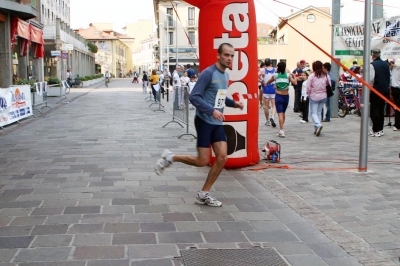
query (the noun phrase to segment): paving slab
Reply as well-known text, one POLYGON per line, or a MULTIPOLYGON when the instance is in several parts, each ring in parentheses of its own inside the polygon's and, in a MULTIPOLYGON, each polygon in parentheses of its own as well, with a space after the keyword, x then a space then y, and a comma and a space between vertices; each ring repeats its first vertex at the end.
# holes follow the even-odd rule
MULTIPOLYGON (((276 139, 277 128, 264 126, 264 111, 260 108, 259 147, 269 139, 278 140, 282 147, 281 163, 272 165, 265 161, 260 162, 265 169, 251 172, 249 168, 223 170, 211 192, 224 203, 222 208, 195 205, 195 193, 205 181, 209 167, 198 168, 175 163, 159 177, 153 171, 154 163, 166 147, 177 153, 196 154, 195 141, 190 137, 176 138, 185 131, 177 125, 162 126, 172 120, 172 102, 163 101, 165 113, 154 112, 156 106, 149 107, 139 84, 132 84, 129 79, 113 79, 108 89, 101 84, 81 89, 72 88, 69 97, 73 100, 68 104, 56 104, 58 97, 49 97, 49 104, 54 107, 36 118, 28 118, 0 132, 0 261, 3 265, 34 266, 100 266, 104 265, 155 266, 174 265, 173 258, 181 255, 179 250, 191 247, 220 249, 231 248, 273 247, 292 265, 319 266, 398 265, 400 245, 400 191, 398 149, 394 143, 400 142, 400 134, 385 126, 385 137, 369 139, 368 173, 357 173, 358 143, 360 117, 353 115, 333 119, 325 124, 320 137, 314 137, 312 123, 300 124, 298 114, 288 108, 285 125, 286 138, 276 139), (110 104, 111 99, 118 99, 118 104, 110 104)), ((194 111, 190 110, 189 133, 195 133, 193 125, 194 111)))

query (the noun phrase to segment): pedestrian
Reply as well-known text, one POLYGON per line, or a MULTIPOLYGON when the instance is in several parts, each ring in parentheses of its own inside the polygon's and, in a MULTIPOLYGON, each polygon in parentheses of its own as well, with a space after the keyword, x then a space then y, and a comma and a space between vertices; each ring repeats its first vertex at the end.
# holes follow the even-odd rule
POLYGON ((306 71, 302 73, 303 77, 303 81, 301 95, 301 100, 300 98, 302 109, 302 118, 300 121, 300 123, 306 123, 310 121, 308 121, 309 111, 309 99, 306 92, 307 90, 307 86, 306 88, 308 78, 310 74, 310 72, 308 71, 306 71))
POLYGON ((190 78, 188 77, 188 73, 186 70, 181 78, 180 77, 181 82, 181 86, 188 86, 189 81, 190 83, 190 78))
POLYGON ((289 101, 289 87, 290 83, 297 85, 297 81, 294 74, 287 73, 286 68, 286 62, 279 62, 277 66, 277 73, 274 73, 272 77, 268 80, 267 85, 275 81, 276 87, 275 103, 277 114, 278 112, 279 123, 280 129, 277 135, 280 137, 285 137, 284 128, 285 118, 285 114, 289 101))
POLYGON ((235 101, 226 97, 228 86, 229 77, 225 70, 231 66, 235 51, 233 46, 227 43, 223 43, 218 47, 217 58, 217 62, 213 65, 205 69, 201 74, 193 90, 190 95, 190 100, 196 108, 195 125, 197 136, 197 156, 185 155, 176 155, 169 150, 165 150, 157 161, 155 168, 156 174, 161 174, 165 168, 176 162, 180 162, 189 165, 200 167, 208 165, 210 160, 210 144, 215 154, 216 160, 209 172, 206 180, 201 191, 197 191, 195 203, 215 207, 219 207, 223 204, 210 194, 210 189, 219 176, 227 160, 227 141, 223 126, 224 117, 223 110, 225 106, 243 109, 243 103, 235 101))
POLYGON ((154 68, 154 70, 152 70, 152 74, 149 79, 149 80, 151 83, 152 92, 154 97, 154 101, 157 101, 157 92, 154 87, 154 85, 158 84, 160 80, 160 78, 158 74, 157 76, 157 72, 154 68))
MULTIPOLYGON (((380 58, 382 52, 378 49, 374 49, 372 53, 372 59, 370 75, 370 83, 373 87, 375 89, 384 96, 387 97, 389 96, 390 70, 388 64, 380 58)), ((369 136, 374 137, 380 137, 384 135, 383 129, 384 123, 384 116, 385 102, 382 98, 372 91, 370 93, 370 117, 372 121, 372 129, 369 133, 369 136)))
POLYGON ((164 74, 164 82, 163 86, 166 86, 167 88, 168 90, 169 88, 171 76, 171 74, 169 70, 167 69, 165 69, 164 74))
MULTIPOLYGON (((336 82, 334 77, 331 71, 331 64, 328 62, 327 62, 323 64, 323 69, 324 73, 328 75, 331 82, 332 91, 334 91, 335 90, 336 82)), ((325 118, 323 118, 324 114, 324 111, 322 111, 322 122, 330 122, 331 114, 331 100, 328 98, 327 97, 326 104, 326 111, 325 118)), ((358 69, 359 71, 359 66, 358 69)))
POLYGON ((133 83, 138 83, 138 76, 136 71, 134 71, 133 76, 132 84, 133 83))
POLYGON ((275 87, 275 82, 269 83, 271 84, 266 84, 276 72, 275 68, 272 67, 272 61, 268 58, 266 58, 265 61, 264 76, 262 80, 263 94, 263 100, 264 112, 266 120, 265 126, 269 126, 276 127, 275 118, 276 109, 275 104, 275 94, 276 96, 275 87), (269 110, 271 105, 271 113, 269 110))
POLYGON ((292 72, 295 76, 297 81, 297 85, 294 86, 295 92, 294 102, 294 106, 293 110, 295 113, 299 113, 302 111, 300 105, 300 101, 302 85, 303 81, 302 78, 303 68, 307 67, 305 65, 306 61, 303 59, 297 63, 297 68, 292 72))
MULTIPOLYGON (((391 94, 394 102, 396 106, 400 107, 400 67, 398 67, 393 63, 394 67, 392 67, 391 74, 391 94)), ((395 121, 393 126, 393 130, 396 131, 400 130, 400 112, 396 110, 395 113, 395 121)))
POLYGON ((187 75, 189 78, 189 79, 194 76, 196 75, 194 74, 196 74, 194 70, 192 69, 190 64, 187 64, 187 70, 186 68, 187 75))
POLYGON ((147 93, 148 79, 148 77, 146 71, 143 71, 143 75, 142 80, 143 84, 142 85, 142 89, 143 93, 147 93))
POLYGON ((326 101, 327 97, 327 84, 332 85, 328 74, 325 74, 323 70, 323 65, 321 61, 317 61, 312 64, 313 72, 309 77, 307 83, 307 94, 309 98, 311 116, 313 120, 314 124, 314 135, 319 136, 323 127, 321 123, 321 117, 322 109, 326 101))
POLYGON ((258 92, 259 105, 260 109, 263 108, 263 90, 262 81, 265 75, 265 64, 266 63, 262 62, 259 67, 258 70, 258 78, 259 76, 258 83, 258 88, 259 94, 258 92))

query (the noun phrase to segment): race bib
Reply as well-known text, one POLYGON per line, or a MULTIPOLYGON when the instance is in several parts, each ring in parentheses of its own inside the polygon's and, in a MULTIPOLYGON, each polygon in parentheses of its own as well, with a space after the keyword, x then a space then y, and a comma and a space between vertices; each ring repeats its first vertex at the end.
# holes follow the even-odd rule
POLYGON ((225 89, 219 89, 215 99, 215 104, 214 108, 223 108, 225 105, 226 94, 227 90, 225 89))

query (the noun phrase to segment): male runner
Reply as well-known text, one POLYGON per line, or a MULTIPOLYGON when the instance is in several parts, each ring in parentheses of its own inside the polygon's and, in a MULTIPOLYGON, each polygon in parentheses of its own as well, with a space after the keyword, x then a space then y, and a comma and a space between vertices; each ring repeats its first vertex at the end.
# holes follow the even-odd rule
POLYGON ((201 167, 206 166, 210 160, 210 144, 216 156, 216 160, 209 172, 205 183, 201 191, 198 190, 195 203, 216 207, 222 206, 222 202, 211 196, 209 191, 219 176, 227 160, 227 141, 223 126, 224 115, 223 110, 225 106, 243 109, 243 103, 225 97, 228 87, 229 76, 225 71, 232 63, 235 51, 233 46, 228 43, 224 43, 219 46, 217 54, 217 62, 203 71, 200 76, 190 95, 190 101, 196 108, 195 125, 198 137, 197 142, 197 147, 198 153, 197 157, 189 155, 176 155, 169 150, 165 150, 157 161, 155 168, 156 174, 161 174, 165 168, 170 166, 173 162, 179 162, 194 166, 201 167))

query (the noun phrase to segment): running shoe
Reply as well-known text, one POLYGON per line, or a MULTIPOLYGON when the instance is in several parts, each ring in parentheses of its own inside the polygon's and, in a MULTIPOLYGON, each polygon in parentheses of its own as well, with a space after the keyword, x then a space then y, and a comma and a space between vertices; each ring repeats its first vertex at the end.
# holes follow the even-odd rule
POLYGON ((273 118, 271 116, 270 120, 272 127, 276 127, 276 124, 273 118))
POLYGON ((161 175, 165 169, 166 168, 173 164, 172 160, 174 155, 170 150, 166 149, 161 155, 161 159, 160 157, 157 161, 154 169, 157 175, 161 175))
POLYGON ((298 122, 305 124, 303 123, 305 123, 309 122, 302 119, 298 122))
POLYGON ((270 121, 266 121, 265 126, 271 126, 271 122, 270 121))
POLYGON ((374 136, 376 134, 372 131, 371 130, 368 134, 368 136, 374 136))
POLYGON ((277 135, 279 137, 284 138, 285 136, 285 134, 283 130, 280 130, 277 135))
POLYGON ((211 196, 209 192, 204 192, 198 191, 200 192, 197 192, 195 203, 198 204, 203 205, 207 205, 213 207, 220 207, 222 206, 222 202, 218 201, 215 197, 211 196))
POLYGON ((398 127, 397 129, 394 125, 393 130, 394 131, 398 131, 398 127))
POLYGON ((381 134, 379 135, 384 136, 384 131, 382 130, 378 132, 381 134))

